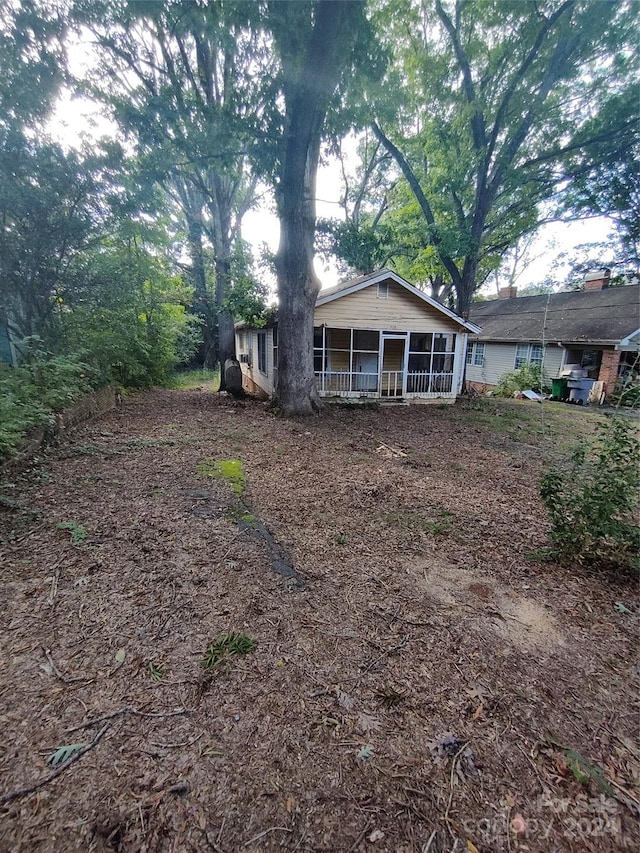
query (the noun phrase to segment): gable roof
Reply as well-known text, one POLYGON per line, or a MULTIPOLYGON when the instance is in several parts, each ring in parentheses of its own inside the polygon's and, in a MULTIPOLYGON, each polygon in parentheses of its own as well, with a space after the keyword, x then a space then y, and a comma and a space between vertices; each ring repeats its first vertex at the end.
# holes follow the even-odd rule
POLYGON ((558 293, 547 295, 494 300, 472 304, 470 313, 472 321, 482 326, 478 340, 538 342, 543 339, 554 342, 616 344, 634 334, 640 327, 640 284, 618 287, 610 287, 599 291, 558 293))
POLYGON ((458 324, 468 331, 473 334, 478 334, 482 331, 476 324, 465 320, 454 312, 447 308, 412 285, 396 273, 386 269, 377 272, 357 277, 341 283, 331 288, 321 290, 316 301, 316 308, 376 284, 388 281, 392 281, 404 288, 410 293, 458 324))

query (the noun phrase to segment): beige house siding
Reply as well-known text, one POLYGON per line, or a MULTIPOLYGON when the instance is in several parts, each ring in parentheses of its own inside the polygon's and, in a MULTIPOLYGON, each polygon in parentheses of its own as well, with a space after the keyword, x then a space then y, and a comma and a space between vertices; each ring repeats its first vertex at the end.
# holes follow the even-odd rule
MULTIPOLYGON (((395 282, 388 282, 388 298, 379 298, 377 285, 372 285, 350 294, 333 300, 315 309, 314 326, 326 325, 332 327, 353 328, 404 332, 408 331, 421 332, 460 332, 460 326, 395 282)), ((322 291, 318 297, 322 299, 322 291)))
MULTIPOLYGON (((466 377, 468 381, 484 385, 497 385, 503 374, 515 369, 515 364, 517 344, 486 342, 484 363, 481 367, 469 363, 466 367, 466 377)), ((557 346, 545 346, 543 369, 546 380, 557 377, 562 366, 565 348, 557 346)), ((469 344, 470 348, 472 344, 470 340, 469 344)))

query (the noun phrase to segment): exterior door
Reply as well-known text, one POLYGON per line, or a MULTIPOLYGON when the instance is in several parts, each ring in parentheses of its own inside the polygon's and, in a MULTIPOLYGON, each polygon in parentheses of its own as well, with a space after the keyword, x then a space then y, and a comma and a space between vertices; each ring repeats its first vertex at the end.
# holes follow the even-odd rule
POLYGON ((384 397, 403 397, 406 392, 406 372, 405 367, 406 335, 382 335, 382 350, 380 384, 380 394, 384 397))

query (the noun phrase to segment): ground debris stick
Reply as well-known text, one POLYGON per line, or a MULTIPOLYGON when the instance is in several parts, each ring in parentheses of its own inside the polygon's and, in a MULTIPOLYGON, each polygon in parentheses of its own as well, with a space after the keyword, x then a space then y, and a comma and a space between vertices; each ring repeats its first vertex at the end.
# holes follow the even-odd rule
POLYGON ((30 794, 43 787, 59 776, 73 764, 89 751, 94 748, 109 728, 109 723, 106 723, 87 746, 77 752, 67 761, 47 776, 33 784, 7 793, 0 797, 0 802, 4 803, 8 803, 20 797, 30 794))

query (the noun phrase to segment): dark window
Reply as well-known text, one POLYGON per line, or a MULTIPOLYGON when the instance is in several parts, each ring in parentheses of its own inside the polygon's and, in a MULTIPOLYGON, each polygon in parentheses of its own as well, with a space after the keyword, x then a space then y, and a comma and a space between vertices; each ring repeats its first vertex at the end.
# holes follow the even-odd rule
POLYGON ((431 352, 432 346, 433 336, 430 334, 412 333, 410 336, 410 343, 409 348, 411 352, 431 352))
POLYGON ((353 348, 356 350, 372 352, 378 352, 379 348, 379 332, 375 331, 361 330, 354 330, 353 348))
POLYGON ((409 355, 408 366, 408 370, 410 373, 419 372, 429 372, 431 367, 431 356, 428 354, 420 354, 412 353, 409 355))
POLYGON ((257 333, 258 366, 259 370, 265 375, 267 371, 266 366, 266 332, 262 331, 257 333))

